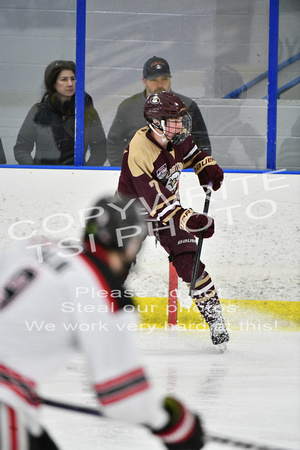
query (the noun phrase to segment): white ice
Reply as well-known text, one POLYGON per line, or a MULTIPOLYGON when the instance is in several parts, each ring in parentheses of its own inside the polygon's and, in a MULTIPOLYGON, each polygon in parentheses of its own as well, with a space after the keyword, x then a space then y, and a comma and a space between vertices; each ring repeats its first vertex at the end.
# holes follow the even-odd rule
MULTIPOLYGON (((227 352, 223 354, 217 353, 210 340, 208 331, 200 331, 160 330, 156 329, 152 332, 140 331, 133 332, 149 374, 158 391, 175 396, 182 400, 202 417, 207 434, 218 436, 226 436, 243 441, 281 448, 287 450, 300 448, 300 395, 299 374, 300 370, 299 333, 293 332, 233 331, 227 352)), ((43 419, 46 427, 63 450, 156 450, 165 448, 147 431, 141 427, 44 406, 42 410, 43 419)), ((89 385, 89 374, 84 358, 78 354, 49 382, 44 385, 41 392, 46 397, 65 402, 88 407, 95 407, 96 403, 89 385)), ((231 445, 210 442, 205 445, 206 450, 224 450, 238 448, 231 445)))
MULTIPOLYGON (((299 334, 295 332, 280 332, 274 331, 232 331, 227 354, 217 354, 210 341, 208 331, 175 331, 136 332, 137 341, 154 384, 160 392, 176 395, 201 415, 208 433, 294 450, 300 450, 299 334)), ((216 222, 216 232, 213 238, 206 241, 202 251, 202 257, 222 299, 277 300, 299 301, 299 213, 300 184, 298 175, 270 174, 226 174, 223 187, 212 195, 210 211, 216 222)), ((77 237, 82 234, 81 213, 104 193, 116 191, 119 171, 101 171, 99 184, 99 171, 37 170, 22 171, 2 168, 1 173, 1 184, 4 202, 0 217, 1 239, 0 248, 6 247, 15 241, 36 233, 50 240, 77 237)), ((164 448, 143 428, 75 413, 44 407, 43 416, 45 424, 63 450, 152 450, 164 448)), ((43 394, 54 399, 86 406, 97 406, 89 385, 89 377, 85 361, 81 355, 75 355, 64 369, 41 388, 43 394)), ((144 252, 139 255, 138 263, 129 280, 136 296, 164 297, 168 284, 168 265, 165 252, 148 238, 144 252)), ((203 194, 193 173, 183 173, 180 181, 183 205, 200 212, 203 206, 203 194)), ((225 450, 236 447, 210 443, 204 448, 208 450, 225 450)))

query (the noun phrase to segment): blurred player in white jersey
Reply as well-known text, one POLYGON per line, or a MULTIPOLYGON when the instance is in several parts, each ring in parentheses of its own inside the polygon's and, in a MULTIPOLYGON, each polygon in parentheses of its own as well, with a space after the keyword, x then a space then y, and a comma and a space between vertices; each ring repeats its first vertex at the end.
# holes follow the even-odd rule
POLYGON ((144 223, 141 219, 136 200, 103 198, 92 208, 85 230, 83 243, 75 249, 62 248, 41 240, 29 240, 0 254, 0 450, 58 450, 57 446, 42 425, 39 412, 41 403, 38 394, 39 385, 76 351, 81 351, 87 356, 93 386, 103 413, 110 418, 145 425, 171 450, 196 450, 204 447, 203 434, 199 418, 176 399, 168 397, 161 399, 151 386, 128 327, 136 317, 136 313, 128 314, 125 307, 132 304, 120 282, 121 278, 135 258, 146 235, 144 223), (83 290, 91 294, 79 299, 77 294, 83 290))

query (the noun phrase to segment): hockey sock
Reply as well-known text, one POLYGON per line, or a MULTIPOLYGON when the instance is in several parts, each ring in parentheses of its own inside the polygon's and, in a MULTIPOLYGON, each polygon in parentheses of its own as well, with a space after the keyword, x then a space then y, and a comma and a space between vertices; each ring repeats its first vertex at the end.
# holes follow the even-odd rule
POLYGON ((194 291, 194 300, 200 312, 208 324, 214 321, 222 315, 222 308, 214 285, 209 274, 205 270, 201 277, 197 279, 194 291))

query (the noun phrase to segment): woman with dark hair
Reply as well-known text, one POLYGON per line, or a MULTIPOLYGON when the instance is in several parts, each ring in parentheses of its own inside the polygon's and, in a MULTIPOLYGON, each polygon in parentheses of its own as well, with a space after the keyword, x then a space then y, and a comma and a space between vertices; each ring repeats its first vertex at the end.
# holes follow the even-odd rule
MULTIPOLYGON (((42 97, 41 102, 34 105, 28 113, 20 129, 14 149, 15 158, 18 163, 24 165, 74 165, 75 109, 75 103, 76 67, 73 61, 56 60, 50 63, 45 70, 44 77, 44 82, 46 90, 42 97), (35 146, 35 156, 31 155, 35 146)), ((93 105, 93 101, 90 95, 85 92, 84 139, 84 164, 92 166, 102 166, 106 159, 106 139, 102 124, 98 114, 93 105)))

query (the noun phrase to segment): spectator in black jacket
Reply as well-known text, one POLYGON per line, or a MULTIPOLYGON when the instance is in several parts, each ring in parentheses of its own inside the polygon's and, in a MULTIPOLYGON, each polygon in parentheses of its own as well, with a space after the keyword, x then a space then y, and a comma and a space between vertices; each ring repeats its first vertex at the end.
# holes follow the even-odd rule
MULTIPOLYGON (((17 162, 23 165, 74 165, 75 109, 75 103, 76 67, 73 61, 56 60, 50 63, 45 70, 44 81, 46 90, 40 102, 34 105, 28 113, 20 129, 14 149, 14 155, 17 162), (35 146, 35 156, 31 155, 35 146)), ((92 97, 85 92, 85 113, 84 120, 85 126, 84 135, 84 164, 91 166, 102 166, 106 160, 106 138, 101 121, 93 103, 92 97)))
MULTIPOLYGON (((146 125, 146 121, 143 114, 144 107, 147 96, 163 91, 172 92, 171 87, 171 75, 169 65, 167 61, 160 57, 154 56, 144 63, 142 80, 145 88, 142 92, 136 94, 123 101, 119 106, 115 117, 108 133, 107 140, 107 155, 111 166, 121 166, 122 162, 123 152, 137 130, 146 125)), ((201 113, 195 101, 178 93, 174 93, 182 100, 187 107, 187 109, 192 118, 192 136, 194 141, 200 150, 204 150, 211 156, 211 147, 205 123, 201 113)))

